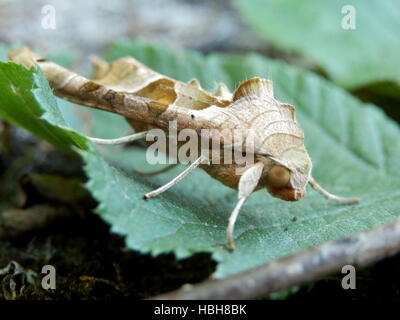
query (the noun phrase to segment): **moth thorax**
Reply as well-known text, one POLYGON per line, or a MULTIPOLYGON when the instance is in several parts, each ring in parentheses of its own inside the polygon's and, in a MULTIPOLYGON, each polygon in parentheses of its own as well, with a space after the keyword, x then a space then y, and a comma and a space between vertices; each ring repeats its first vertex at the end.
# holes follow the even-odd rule
POLYGON ((290 177, 290 173, 288 169, 280 165, 274 165, 268 172, 266 177, 268 186, 274 188, 280 188, 285 186, 289 183, 290 177))

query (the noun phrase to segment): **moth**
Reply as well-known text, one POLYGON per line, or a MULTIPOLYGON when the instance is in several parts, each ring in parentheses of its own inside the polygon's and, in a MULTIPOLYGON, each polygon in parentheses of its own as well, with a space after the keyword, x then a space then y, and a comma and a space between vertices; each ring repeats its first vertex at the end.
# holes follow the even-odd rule
MULTIPOLYGON (((229 164, 219 161, 212 161, 201 149, 200 156, 190 163, 188 167, 172 180, 159 188, 144 195, 145 199, 155 197, 178 183, 198 167, 202 168, 211 176, 225 185, 238 190, 238 200, 229 218, 226 233, 228 249, 234 250, 234 226, 241 208, 249 196, 254 192, 261 189, 268 191, 272 196, 288 201, 297 201, 304 197, 307 183, 325 198, 344 204, 355 204, 360 202, 359 198, 350 197, 346 198, 331 194, 319 185, 311 175, 312 163, 304 144, 304 133, 297 121, 294 106, 279 101, 274 97, 272 81, 260 78, 252 78, 244 81, 231 93, 224 84, 219 84, 215 92, 211 93, 203 90, 196 78, 187 83, 181 82, 155 72, 132 57, 127 57, 108 63, 96 57, 92 58, 95 69, 93 79, 90 80, 43 58, 25 47, 8 53, 10 60, 30 67, 36 64, 42 69, 56 95, 78 104, 111 112, 124 116, 135 130, 134 134, 116 139, 106 139, 88 138, 95 142, 107 144, 118 144, 143 139, 152 128, 158 128, 167 132, 169 122, 176 122, 176 130, 192 129, 199 133, 206 129, 231 132, 239 127, 256 133, 253 139, 250 157, 254 160, 251 165, 234 161, 229 164)), ((218 138, 220 148, 223 149, 230 139, 221 133, 218 138)), ((212 139, 206 135, 202 139, 212 139)), ((241 147, 247 143, 245 138, 241 147)))

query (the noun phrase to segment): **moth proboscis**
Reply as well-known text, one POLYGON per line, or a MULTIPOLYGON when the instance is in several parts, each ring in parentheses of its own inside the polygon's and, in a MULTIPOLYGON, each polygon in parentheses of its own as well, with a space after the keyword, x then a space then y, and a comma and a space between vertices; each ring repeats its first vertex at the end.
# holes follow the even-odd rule
MULTIPOLYGON (((90 80, 43 58, 32 52, 29 48, 24 47, 9 53, 10 60, 30 67, 37 64, 46 75, 52 88, 56 95, 78 104, 119 114, 125 117, 135 130, 136 134, 116 139, 104 139, 88 138, 97 143, 112 144, 123 143, 143 139, 152 128, 158 128, 167 132, 169 123, 174 121, 178 132, 188 128, 198 132, 207 129, 226 133, 219 133, 218 140, 220 150, 226 150, 227 141, 233 141, 225 134, 241 128, 245 135, 240 150, 246 149, 250 143, 248 132, 255 133, 251 142, 252 152, 246 155, 252 159, 251 166, 246 163, 215 161, 201 148, 199 156, 178 176, 160 188, 144 195, 145 199, 156 196, 178 183, 197 167, 204 169, 207 173, 227 186, 238 190, 238 200, 229 218, 226 235, 229 249, 233 250, 235 246, 233 233, 238 214, 245 201, 255 191, 266 188, 272 196, 288 201, 296 201, 304 197, 307 183, 326 198, 344 204, 353 204, 361 202, 359 198, 345 198, 331 194, 320 186, 311 175, 312 163, 304 144, 304 134, 296 119, 294 106, 279 101, 274 97, 272 81, 260 78, 252 78, 242 82, 232 94, 224 84, 219 84, 216 91, 212 94, 202 89, 200 83, 195 79, 185 83, 157 73, 130 56, 108 63, 96 57, 91 58, 95 68, 94 78, 90 80)), ((207 134, 203 139, 212 139, 207 134)), ((220 157, 227 155, 222 152, 220 157)), ((233 150, 238 147, 234 145, 233 150)))

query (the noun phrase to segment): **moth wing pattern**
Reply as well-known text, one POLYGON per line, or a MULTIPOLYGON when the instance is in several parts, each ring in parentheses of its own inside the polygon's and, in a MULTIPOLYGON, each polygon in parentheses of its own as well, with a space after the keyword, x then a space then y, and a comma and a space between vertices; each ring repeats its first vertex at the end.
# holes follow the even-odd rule
POLYGON ((110 63, 108 63, 98 58, 91 60, 94 62, 95 70, 93 81, 100 84, 108 87, 118 92, 129 92, 158 101, 167 105, 174 105, 183 108, 198 110, 204 109, 212 105, 220 107, 226 107, 232 102, 230 93, 226 87, 219 85, 215 94, 212 94, 204 90, 197 79, 193 79, 186 83, 170 78, 151 69, 132 57, 125 57, 110 63))

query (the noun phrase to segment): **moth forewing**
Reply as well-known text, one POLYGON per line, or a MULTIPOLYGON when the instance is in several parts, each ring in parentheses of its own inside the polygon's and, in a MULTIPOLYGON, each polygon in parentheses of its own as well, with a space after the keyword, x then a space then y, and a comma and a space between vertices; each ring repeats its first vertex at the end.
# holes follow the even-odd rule
POLYGON ((307 183, 326 198, 346 204, 359 203, 359 198, 344 198, 336 196, 323 189, 311 176, 311 160, 305 147, 303 130, 297 122, 293 105, 275 100, 271 80, 256 78, 249 79, 241 83, 232 94, 224 84, 219 84, 214 95, 202 89, 200 83, 194 79, 187 83, 181 82, 160 74, 131 57, 122 58, 110 64, 98 58, 92 58, 96 70, 94 79, 90 80, 54 63, 47 61, 25 47, 21 49, 9 52, 9 58, 28 67, 37 64, 46 75, 56 95, 79 104, 119 114, 125 117, 138 133, 130 136, 106 142, 92 137, 92 141, 112 144, 130 141, 144 137, 147 131, 156 128, 168 133, 169 123, 174 122, 178 132, 184 129, 191 129, 202 136, 199 141, 210 139, 212 147, 221 148, 221 157, 216 161, 201 154, 190 166, 174 179, 158 189, 147 194, 147 198, 160 194, 180 181, 197 167, 202 168, 214 178, 228 186, 237 189, 239 200, 230 216, 227 231, 227 240, 230 248, 234 248, 233 233, 234 225, 242 205, 252 192, 265 187, 271 195, 289 201, 296 201, 303 197, 307 183), (223 161, 232 152, 243 152, 251 155, 253 165, 235 159, 227 164, 223 161), (238 128, 246 133, 243 142, 238 145, 232 141, 233 131, 238 128), (203 133, 203 129, 216 130, 218 134, 203 133))

